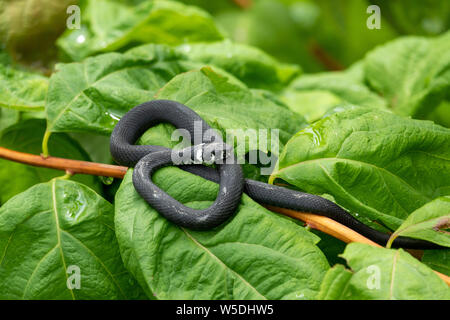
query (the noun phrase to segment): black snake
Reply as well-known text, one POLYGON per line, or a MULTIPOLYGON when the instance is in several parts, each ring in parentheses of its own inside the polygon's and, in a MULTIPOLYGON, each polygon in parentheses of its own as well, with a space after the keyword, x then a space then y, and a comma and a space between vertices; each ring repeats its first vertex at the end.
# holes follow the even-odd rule
MULTIPOLYGON (((137 191, 152 207, 169 220, 180 226, 196 230, 205 230, 213 228, 225 222, 232 217, 238 206, 243 192, 259 203, 328 217, 352 229, 379 244, 386 245, 390 235, 374 229, 362 223, 341 207, 322 197, 282 187, 244 178, 241 166, 235 161, 224 161, 233 155, 233 150, 216 136, 203 140, 202 144, 175 151, 180 158, 189 159, 190 163, 182 163, 182 169, 220 184, 217 198, 208 209, 196 210, 185 206, 170 196, 152 182, 151 176, 160 167, 174 164, 172 149, 154 145, 134 145, 140 136, 149 128, 163 122, 170 123, 178 128, 187 130, 193 139, 196 120, 201 123, 202 136, 213 129, 198 115, 185 105, 169 100, 154 100, 137 106, 124 115, 115 127, 110 140, 110 150, 114 160, 120 164, 135 167, 133 174, 133 183, 137 191), (216 163, 215 168, 195 163, 199 155, 201 159, 216 163)), ((397 237, 391 246, 412 249, 435 249, 441 247, 433 243, 422 240, 405 237, 397 237)))

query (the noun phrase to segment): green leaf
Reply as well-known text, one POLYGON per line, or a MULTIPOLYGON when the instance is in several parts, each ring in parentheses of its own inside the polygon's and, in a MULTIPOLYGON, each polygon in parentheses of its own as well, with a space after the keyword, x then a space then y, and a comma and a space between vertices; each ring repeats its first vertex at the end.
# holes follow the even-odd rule
POLYGON ((280 156, 278 165, 279 169, 272 174, 271 179, 280 178, 302 190, 320 195, 325 193, 333 196, 337 203, 361 216, 379 221, 391 229, 396 230, 412 212, 437 197, 450 194, 450 130, 427 121, 407 119, 387 112, 358 107, 331 114, 299 132, 290 139, 280 156))
POLYGON ((425 250, 421 260, 422 262, 431 268, 448 276, 450 276, 450 249, 440 249, 436 250, 425 250))
POLYGON ((345 269, 344 265, 337 264, 330 269, 326 274, 321 285, 319 293, 317 297, 318 300, 342 300, 343 290, 346 286, 350 280, 352 276, 352 271, 345 269))
POLYGON ((140 287, 123 266, 114 230, 114 213, 112 205, 84 185, 59 179, 55 179, 49 182, 37 185, 11 199, 0 208, 0 299, 130 299, 142 297, 140 287), (78 289, 76 279, 77 269, 81 276, 78 289))
POLYGON ((201 62, 207 64, 216 66, 230 73, 252 88, 259 88, 276 90, 281 88, 300 72, 300 68, 295 65, 282 64, 264 52, 255 47, 239 44, 227 40, 222 42, 191 44, 181 45, 180 50, 187 55, 190 60, 201 62))
POLYGON ((364 67, 366 79, 370 86, 384 97, 388 102, 390 107, 398 114, 411 116, 415 118, 424 118, 429 114, 444 100, 449 100, 450 84, 450 31, 445 34, 436 38, 408 37, 400 38, 370 52, 364 60, 364 67))
POLYGON ((0 108, 0 135, 2 130, 18 122, 20 118, 20 114, 17 110, 2 108, 0 108))
POLYGON ((74 61, 79 61, 88 56, 102 52, 114 51, 136 43, 159 43, 175 45, 187 42, 210 41, 215 41, 223 39, 222 33, 217 28, 211 16, 198 8, 171 1, 145 1, 137 5, 128 4, 117 1, 96 0, 87 2, 87 6, 83 10, 82 28, 78 30, 67 31, 57 42, 64 54, 74 61))
POLYGON ((36 73, 33 73, 9 66, 0 64, 0 86, 2 89, 0 92, 0 107, 4 107, 27 111, 43 110, 45 105, 45 100, 48 87, 48 78, 36 73))
POLYGON ((282 93, 282 100, 287 103, 290 108, 296 112, 304 116, 310 122, 320 119, 327 111, 340 104, 351 104, 378 109, 383 109, 387 107, 386 102, 376 94, 372 92, 360 81, 358 73, 356 69, 349 69, 348 71, 342 72, 328 72, 301 76, 292 82, 288 88, 282 93))
POLYGON ((340 105, 343 101, 340 97, 326 90, 304 90, 300 91, 293 89, 287 89, 283 91, 281 98, 289 107, 293 111, 305 117, 306 120, 311 123, 319 119, 329 110, 336 106, 340 105))
MULTIPOLYGON (((46 182, 55 177, 63 175, 63 171, 31 166, 7 160, 0 159, 0 204, 5 203, 8 199, 17 194, 24 191, 35 184, 42 182, 46 182)), ((19 122, 19 123, 8 128, 3 131, 0 140, 0 146, 17 151, 35 154, 40 154, 42 137, 45 131, 45 121, 34 119, 19 122)), ((89 157, 76 141, 64 134, 56 134, 51 137, 49 144, 50 150, 54 156, 70 159, 83 160, 90 161, 89 157)), ((89 186, 98 192, 101 190, 101 185, 97 177, 86 175, 76 175, 73 179, 89 186)))
MULTIPOLYGON (((298 295, 305 299, 313 299, 317 293, 323 276, 329 267, 325 257, 315 245, 319 239, 314 235, 287 219, 263 208, 244 195, 237 213, 229 222, 210 231, 197 232, 181 228, 169 222, 154 210, 137 194, 132 183, 132 169, 127 174, 116 196, 115 217, 117 234, 122 255, 125 265, 136 278, 149 296, 159 299, 297 299, 298 295)), ((177 168, 162 168, 152 178, 158 186, 183 203, 196 209, 208 207, 216 197, 218 185, 183 171, 177 168)))
POLYGON ((364 244, 356 243, 350 243, 347 247, 342 257, 346 259, 351 271, 346 270, 343 266, 337 266, 329 270, 322 284, 318 297, 322 299, 357 300, 433 300, 450 299, 450 288, 429 268, 401 249, 397 250, 379 248, 364 244))
MULTIPOLYGON (((279 129, 280 147, 296 132, 306 124, 304 118, 292 112, 285 105, 276 102, 268 96, 258 91, 252 91, 222 74, 217 73, 210 68, 206 67, 197 70, 179 75, 173 79, 158 92, 157 98, 174 100, 184 104, 196 111, 209 124, 223 133, 227 129, 275 129, 279 129)), ((270 151, 270 143, 261 140, 256 146, 250 142, 245 144, 245 153, 249 150, 260 150, 264 152, 270 151)), ((235 135, 242 142, 246 132, 234 131, 235 135)), ((267 138, 270 142, 269 132, 267 138)))
POLYGON ((409 216, 391 237, 388 245, 396 238, 399 236, 404 236, 421 239, 433 242, 443 246, 450 247, 450 232, 444 230, 450 228, 450 196, 437 198, 426 204, 409 215, 409 216))
POLYGON ((194 67, 190 62, 182 61, 182 57, 174 49, 160 45, 146 46, 145 56, 131 52, 127 54, 110 53, 86 59, 83 63, 57 64, 57 71, 50 79, 46 108, 48 119, 48 131, 53 132, 63 131, 84 132, 91 132, 105 134, 109 134, 122 115, 138 104, 151 100, 157 91, 169 80, 178 73, 188 71, 194 67))

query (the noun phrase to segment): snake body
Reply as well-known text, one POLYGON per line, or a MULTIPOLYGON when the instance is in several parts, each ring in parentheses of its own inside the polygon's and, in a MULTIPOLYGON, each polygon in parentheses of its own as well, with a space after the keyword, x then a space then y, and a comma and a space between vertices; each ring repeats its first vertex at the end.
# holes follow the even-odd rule
MULTIPOLYGON (((114 160, 121 165, 134 166, 133 183, 136 190, 150 205, 166 218, 180 226, 196 230, 207 230, 218 226, 230 219, 237 210, 243 192, 259 203, 328 217, 352 229, 379 244, 386 245, 390 235, 374 229, 362 223, 341 207, 323 197, 249 179, 244 179, 241 167, 235 160, 227 161, 230 156, 229 147, 216 136, 204 134, 213 130, 199 115, 185 105, 169 100, 154 100, 142 104, 132 109, 123 116, 115 127, 110 139, 110 150, 114 160), (202 144, 176 151, 179 155, 192 161, 179 167, 185 170, 219 184, 219 190, 216 200, 208 209, 195 210, 186 206, 174 199, 152 182, 152 174, 159 168, 174 164, 173 158, 174 150, 157 145, 134 145, 140 136, 149 128, 163 122, 188 131, 193 141, 199 126, 202 131, 202 137, 207 136, 212 138, 203 139, 202 144), (200 164, 195 164, 199 154, 203 156, 208 146, 214 146, 209 152, 209 160, 216 164, 214 168, 200 164), (229 151, 218 154, 217 150, 229 151)), ((441 247, 428 241, 399 236, 394 241, 391 247, 400 247, 408 249, 435 249, 441 247)))

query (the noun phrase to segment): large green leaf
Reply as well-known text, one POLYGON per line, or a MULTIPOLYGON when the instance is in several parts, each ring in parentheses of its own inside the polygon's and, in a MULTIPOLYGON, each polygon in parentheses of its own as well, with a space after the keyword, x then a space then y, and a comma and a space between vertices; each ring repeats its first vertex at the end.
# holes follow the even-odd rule
POLYGON ((336 267, 326 275, 319 296, 326 297, 332 287, 331 295, 326 298, 331 299, 351 299, 364 300, 368 299, 385 300, 433 300, 450 299, 450 287, 428 267, 401 249, 395 250, 375 247, 359 243, 352 243, 347 246, 342 256, 350 267, 352 272, 349 276, 345 268, 336 267), (329 276, 333 276, 338 282, 333 281, 329 276))
MULTIPOLYGON (((46 182, 55 177, 63 175, 62 171, 36 167, 14 162, 8 160, 0 159, 0 204, 5 203, 8 199, 17 194, 24 191, 33 185, 42 182, 46 182)), ((6 129, 1 133, 0 142, 0 146, 22 152, 37 154, 41 154, 41 143, 45 130, 45 120, 32 119, 20 122, 6 129)), ((89 157, 76 141, 64 134, 55 134, 50 138, 49 147, 52 155, 64 158, 90 161, 89 157)), ((74 180, 81 182, 93 188, 97 191, 101 191, 101 185, 98 179, 94 176, 82 175, 75 175, 74 180)))
POLYGON ((362 83, 360 65, 358 65, 343 72, 330 72, 300 76, 292 82, 288 88, 282 93, 282 100, 287 103, 290 108, 296 112, 306 117, 308 121, 313 122, 323 116, 327 111, 340 104, 351 104, 378 109, 383 109, 387 107, 386 102, 376 94, 372 92, 362 83))
POLYGON ((349 299, 364 300, 370 299, 383 300, 412 300, 427 299, 431 300, 450 299, 450 288, 429 268, 401 249, 397 250, 379 248, 364 244, 354 243, 348 245, 342 256, 347 260, 352 272, 339 265, 329 270, 322 284, 319 299, 334 299, 345 300, 349 299))
POLYGON ((181 51, 187 55, 189 59, 207 64, 214 65, 227 71, 239 79, 252 88, 279 89, 285 85, 295 76, 300 72, 300 68, 295 65, 282 64, 264 52, 254 47, 235 43, 228 40, 222 42, 191 44, 185 44, 180 47, 181 51))
POLYGON ((48 119, 48 130, 52 132, 65 131, 93 132, 109 134, 122 115, 138 104, 152 99, 155 93, 169 80, 178 73, 193 69, 192 63, 181 61, 180 55, 168 47, 159 45, 148 46, 145 55, 110 53, 87 59, 83 62, 58 65, 57 70, 50 79, 46 108, 48 119))
POLYGON ((327 116, 299 132, 287 143, 279 159, 279 170, 273 173, 271 179, 280 178, 301 189, 316 194, 331 194, 339 204, 354 212, 373 220, 377 220, 394 230, 400 226, 410 213, 437 197, 450 194, 450 130, 427 121, 407 119, 384 111, 353 107, 327 116))
POLYGON ((114 230, 114 213, 112 205, 86 186, 74 182, 57 179, 37 185, 11 199, 0 208, 0 299, 128 299, 139 298, 142 292, 139 286, 126 270, 122 263, 114 230), (76 279, 77 271, 81 277, 78 288, 76 279))
POLYGON ((39 110, 43 110, 45 105, 45 100, 48 87, 48 78, 41 75, 12 68, 0 65, 0 85, 2 89, 0 92, 0 107, 5 107, 28 111, 39 110))
MULTIPOLYGON (((182 74, 173 79, 158 92, 157 98, 174 100, 184 104, 196 111, 204 120, 217 129, 223 131, 227 129, 278 129, 281 147, 296 132, 306 124, 303 117, 291 111, 284 105, 274 100, 269 96, 259 91, 252 91, 240 84, 233 81, 229 78, 214 71, 210 68, 204 67, 202 69, 182 74)), ((251 145, 250 141, 244 150, 260 150, 264 152, 271 150, 269 144, 264 141, 257 146, 251 145)), ((244 133, 235 132, 236 136, 241 138, 244 133)))
POLYGON ((450 232, 446 231, 450 226, 450 196, 437 198, 426 204, 409 215, 409 216, 391 237, 390 241, 392 241, 399 236, 404 236, 421 239, 433 242, 443 246, 450 247, 450 232))
MULTIPOLYGON (((316 295, 323 276, 329 267, 324 256, 315 244, 319 240, 316 236, 289 220, 263 208, 244 195, 236 215, 229 222, 210 231, 196 232, 176 226, 161 216, 146 203, 135 190, 132 181, 132 169, 127 174, 116 196, 115 217, 117 234, 122 255, 126 266, 139 282, 149 296, 159 299, 296 299, 300 296, 304 299, 312 299, 316 295)), ((217 194, 218 185, 183 171, 177 168, 163 168, 152 177, 155 183, 185 205, 200 209, 211 205, 217 194)))
POLYGON ((163 43, 173 45, 189 42, 222 40, 223 36, 216 26, 209 14, 195 7, 184 5, 180 3, 171 1, 144 1, 138 5, 128 4, 119 1, 105 0, 90 0, 83 10, 82 29, 68 31, 58 40, 58 44, 66 56, 75 61, 79 61, 88 56, 101 52, 108 52, 120 49, 130 44, 143 43, 163 43))
POLYGON ((300 91, 288 88, 289 89, 284 90, 281 97, 282 101, 286 103, 291 110, 305 117, 306 120, 311 123, 321 118, 329 110, 345 102, 336 95, 328 91, 319 89, 311 90, 304 90, 300 91))
POLYGON ((406 37, 393 41, 369 53, 364 61, 364 66, 366 79, 372 88, 386 98, 391 108, 397 113, 403 115, 409 115, 415 118, 424 118, 429 114, 444 100, 449 100, 450 84, 450 32, 436 38, 406 37))

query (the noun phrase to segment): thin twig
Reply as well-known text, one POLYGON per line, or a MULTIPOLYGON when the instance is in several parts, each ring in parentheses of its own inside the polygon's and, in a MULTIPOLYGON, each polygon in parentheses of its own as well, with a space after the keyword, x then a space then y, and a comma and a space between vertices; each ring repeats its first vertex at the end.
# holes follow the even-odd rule
POLYGON ((233 0, 234 3, 238 6, 243 9, 249 8, 252 4, 252 0, 233 0))
POLYGON ((309 51, 310 49, 312 55, 328 70, 333 71, 339 71, 344 69, 344 68, 340 62, 339 62, 321 47, 317 41, 313 40, 311 40, 309 46, 309 51))
MULTIPOLYGON (((0 147, 0 157, 9 160, 34 166, 50 168, 65 171, 66 175, 83 174, 119 178, 123 178, 128 169, 128 167, 75 160, 53 157, 47 157, 20 152, 0 147)), ((379 245, 349 228, 327 217, 271 206, 267 206, 268 209, 305 222, 309 226, 341 240, 347 243, 354 242, 366 243, 373 246, 380 247, 379 245)), ((434 272, 450 286, 450 277, 436 271, 434 272)))
POLYGON ((50 168, 69 172, 72 174, 83 174, 119 178, 123 178, 128 168, 121 166, 104 164, 85 161, 74 160, 54 157, 47 157, 15 151, 1 147, 0 148, 0 158, 2 158, 34 166, 50 168))
POLYGON ((266 207, 270 210, 283 214, 304 222, 313 229, 319 230, 332 236, 346 243, 355 242, 363 243, 378 247, 382 247, 381 246, 369 239, 365 237, 353 230, 327 217, 308 213, 300 212, 288 209, 271 206, 267 205, 266 207))

